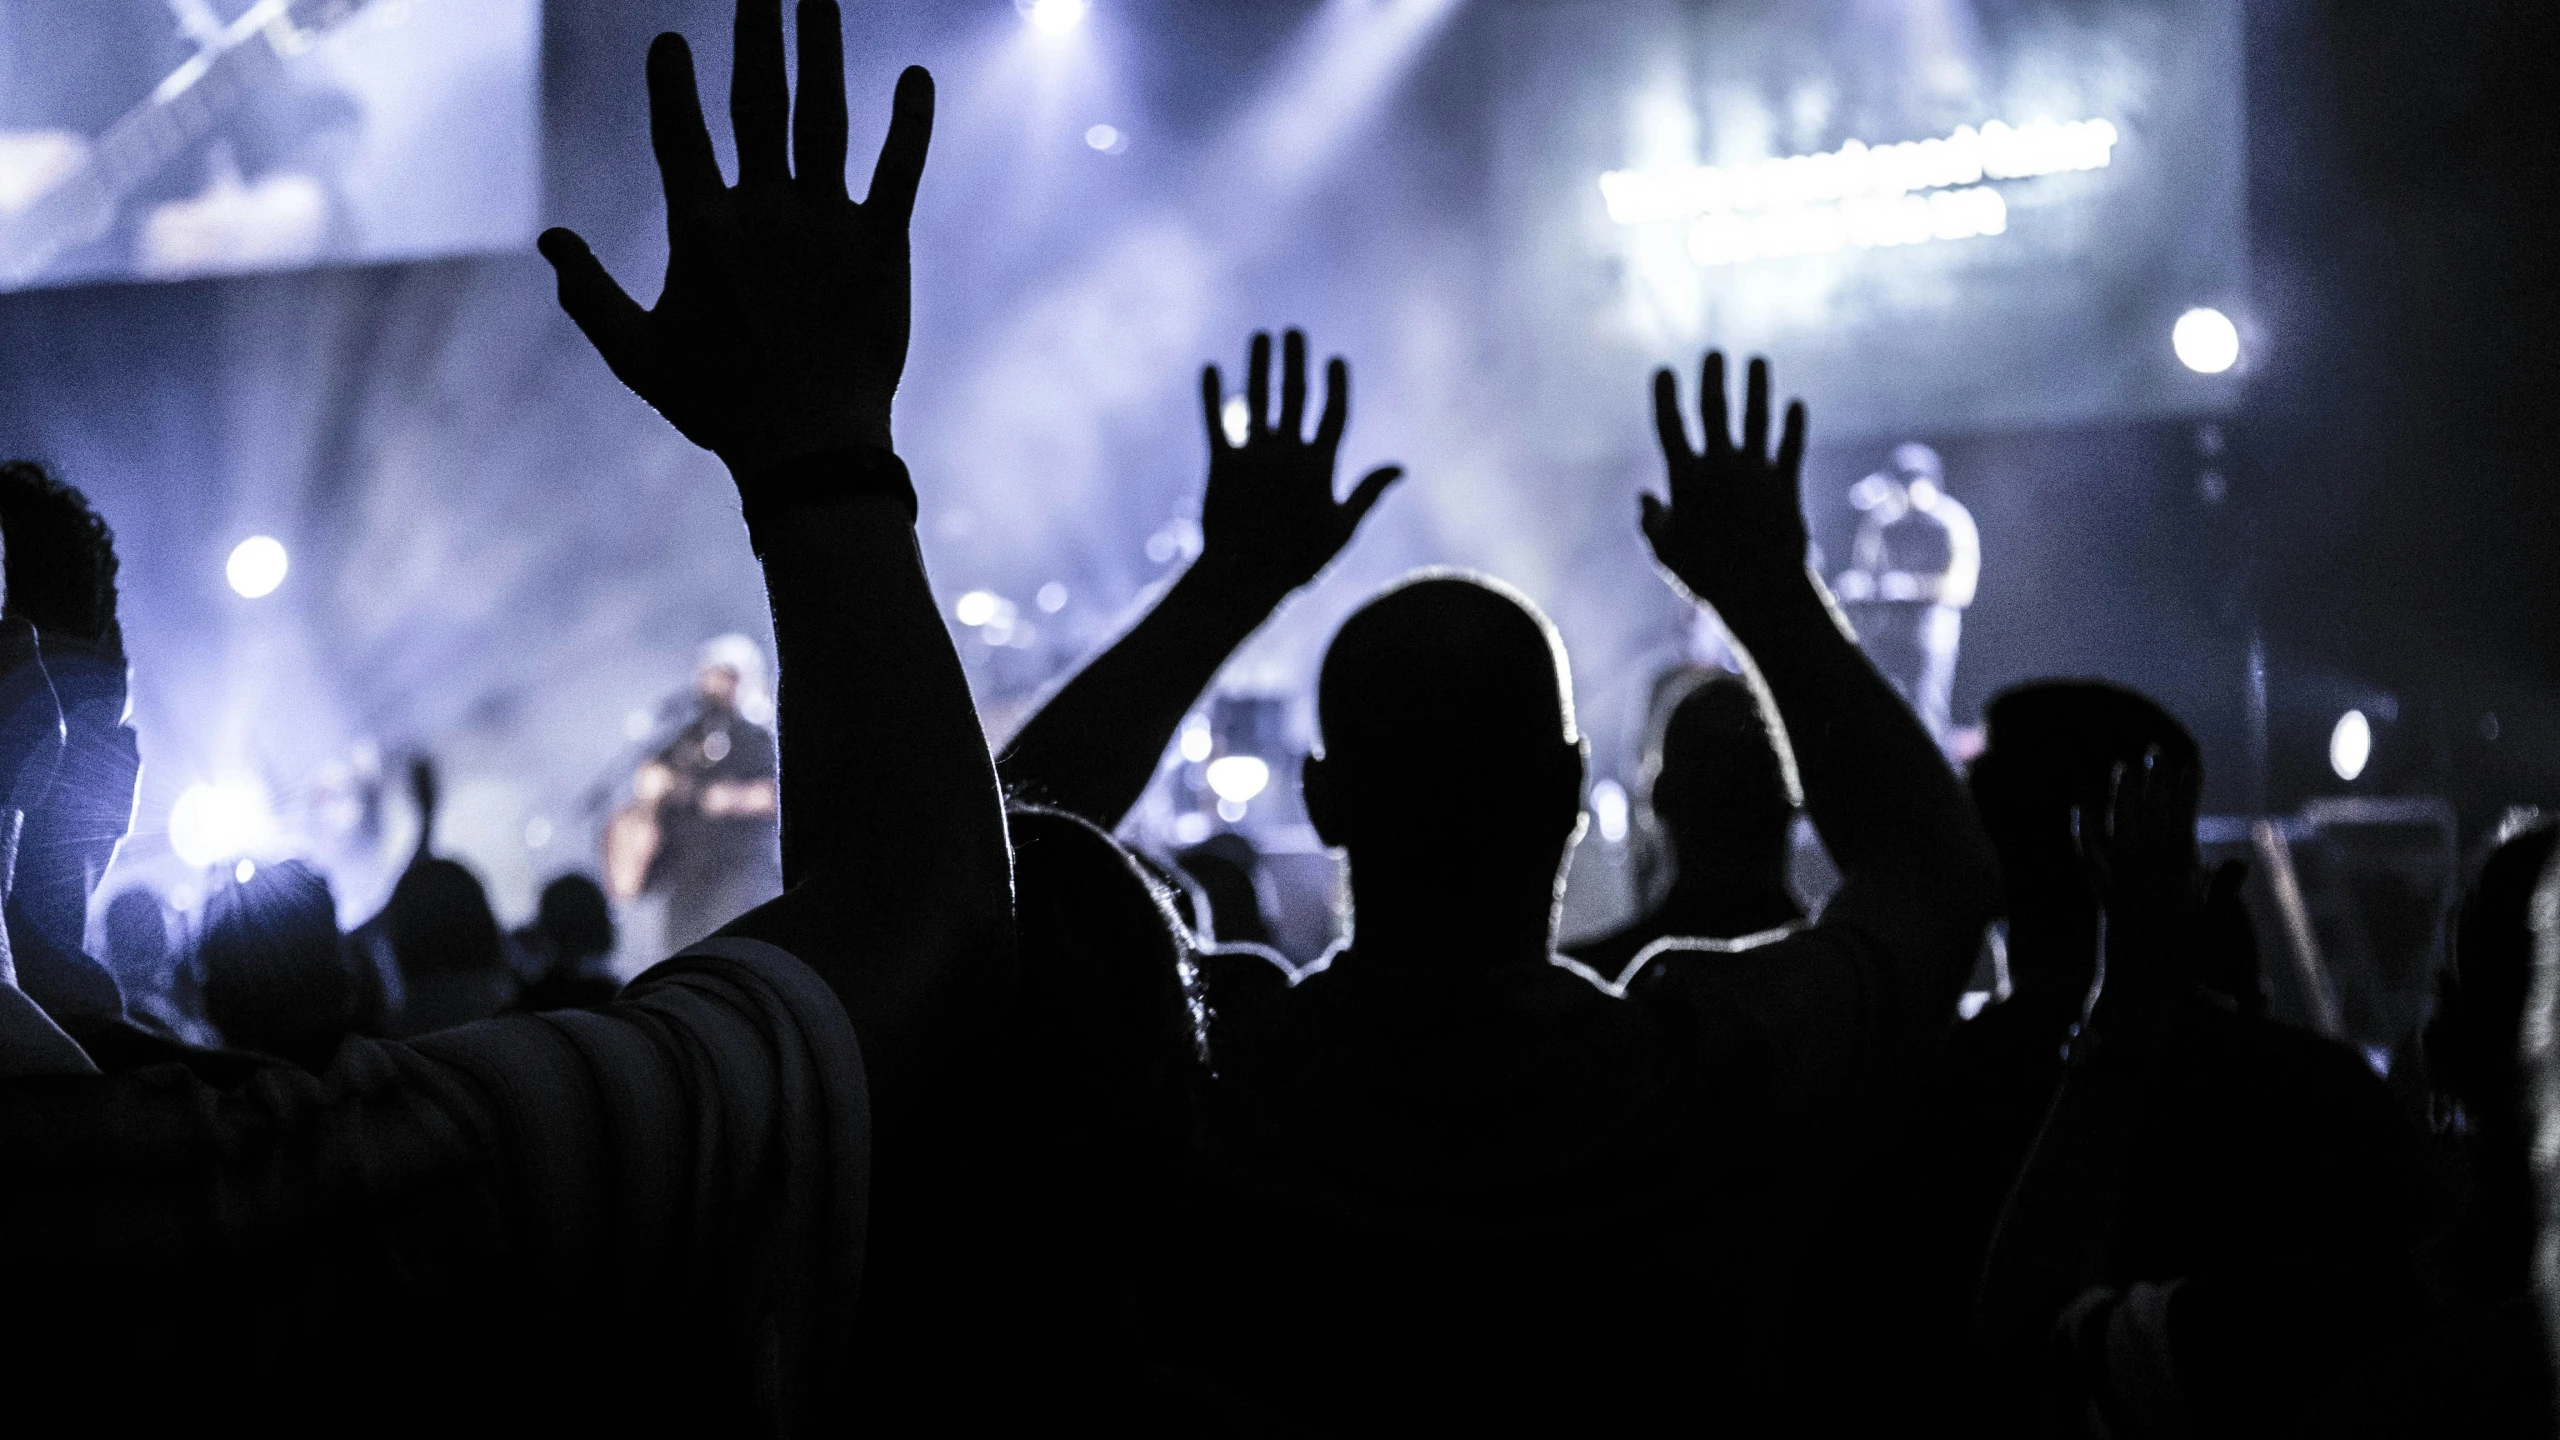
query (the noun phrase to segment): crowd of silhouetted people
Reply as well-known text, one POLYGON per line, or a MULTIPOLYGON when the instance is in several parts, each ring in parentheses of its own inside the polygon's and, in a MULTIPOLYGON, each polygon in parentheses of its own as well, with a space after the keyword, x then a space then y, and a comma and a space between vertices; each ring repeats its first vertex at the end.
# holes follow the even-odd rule
POLYGON ((907 228, 933 116, 931 80, 904 73, 867 195, 853 199, 836 6, 803 3, 794 100, 778 0, 740 0, 731 101, 737 181, 720 173, 681 38, 660 37, 647 69, 672 256, 659 303, 642 309, 567 230, 542 237, 566 312, 637 395, 729 467, 768 587, 778 651, 782 895, 619 986, 613 912, 595 880, 563 875, 510 933, 470 868, 435 851, 436 770, 412 766, 420 839, 378 915, 345 928, 328 877, 298 860, 236 868, 183 920, 145 889, 97 894, 131 822, 139 770, 109 528, 76 490, 29 462, 0 467, 7 609, 0 623, 0 1264, 0 1367, 26 1431, 238 1420, 281 1431, 898 1434, 1094 1423, 1128 1434, 1939 1433, 2053 1436, 2551 1433, 2560 1075, 2560 828, 2521 820, 2482 847, 2423 1048, 2432 1102, 2416 1115, 2352 1048, 2270 1017, 2238 867, 2199 860, 2197 743, 2150 698, 2092 679, 2029 683, 1997 695, 1964 774, 1865 656, 1805 556, 1802 406, 1774 414, 1766 365, 1749 365, 1736 435, 1723 356, 1653 391, 1667 485, 1629 508, 1667 582, 1716 613, 1743 663, 1662 695, 1639 797, 1662 881, 1631 923, 1559 953, 1559 879, 1584 823, 1586 760, 1563 641, 1533 603, 1492 576, 1425 570, 1370 598, 1335 633, 1316 679, 1305 813, 1345 867, 1344 941, 1312 964, 1282 957, 1240 841, 1149 857, 1113 839, 1230 654, 1340 554, 1399 470, 1335 491, 1349 371, 1312 372, 1302 335, 1251 340, 1244 439, 1224 429, 1225 377, 1201 376, 1209 456, 1198 560, 991 755, 915 542, 916 488, 890 437, 909 325, 907 228), (1840 884, 1810 909, 1788 879, 1797 818, 1810 820, 1840 884), (1996 930, 1999 992, 1958 1008, 1996 930))

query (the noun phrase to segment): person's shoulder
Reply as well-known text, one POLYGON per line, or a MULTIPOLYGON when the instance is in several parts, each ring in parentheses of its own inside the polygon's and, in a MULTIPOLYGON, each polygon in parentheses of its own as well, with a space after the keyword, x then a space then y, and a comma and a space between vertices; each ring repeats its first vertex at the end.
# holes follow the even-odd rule
POLYGON ((2181 1024, 2191 1054, 2199 1056, 2227 1084, 2267 1105, 2316 1109, 2338 1119, 2396 1127, 2407 1122, 2399 1104, 2369 1057, 2348 1043, 2262 1015, 2240 1011, 2221 1001, 2191 998, 2182 1009, 2181 1024))
POLYGON ((1273 949, 1259 944, 1230 942, 1200 946, 1191 956, 1213 996, 1267 997, 1287 992, 1305 973, 1273 949))
POLYGON ((842 1000, 818 973, 790 949, 767 940, 723 932, 700 941, 646 971, 622 988, 619 1003, 647 1003, 677 992, 717 998, 720 1003, 755 1008, 776 1007, 829 1025, 847 1024, 842 1000))
POLYGON ((1618 929, 1559 949, 1560 958, 1570 960, 1604 983, 1615 984, 1624 976, 1635 957, 1649 945, 1662 938, 1664 932, 1648 918, 1640 918, 1618 929))
POLYGON ((1615 977, 1603 977, 1630 995, 1702 992, 1756 983, 1766 975, 1802 964, 1809 956, 1846 944, 1843 935, 1823 927, 1796 921, 1737 937, 1660 936, 1638 949, 1615 977))

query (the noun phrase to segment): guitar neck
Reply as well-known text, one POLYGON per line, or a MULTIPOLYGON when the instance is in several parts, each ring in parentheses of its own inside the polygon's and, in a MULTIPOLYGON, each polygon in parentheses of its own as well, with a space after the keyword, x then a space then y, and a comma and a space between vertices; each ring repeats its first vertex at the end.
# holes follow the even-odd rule
POLYGON ((363 9, 370 0, 261 0, 158 85, 150 96, 116 121, 93 143, 83 163, 18 215, 0 218, 0 282, 17 283, 33 277, 62 252, 94 241, 112 229, 118 205, 174 159, 209 134, 248 98, 280 75, 286 58, 363 9))

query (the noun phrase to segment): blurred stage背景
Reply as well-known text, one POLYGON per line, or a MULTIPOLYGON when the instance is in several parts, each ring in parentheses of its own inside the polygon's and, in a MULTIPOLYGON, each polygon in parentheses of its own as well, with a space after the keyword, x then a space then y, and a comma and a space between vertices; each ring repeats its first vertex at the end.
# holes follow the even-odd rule
MULTIPOLYGON (((2074 1354, 2169 1356, 2168 1337, 2268 1333, 2332 1289, 2111 1273, 2104 1286, 1999 1269, 2000 1205, 2033 1206, 2028 1151, 2083 1073, 2134 840, 2166 823, 2194 970, 2146 1000, 2163 1033, 2212 1051, 2215 1082, 2280 1107, 2326 1083, 2416 1159, 2229 1252, 2422 1205, 2391 1186, 2421 1171, 2431 1364, 2488 1365, 2560 1334, 2560 1181, 2528 1189, 2554 1123, 2517 1098, 2550 1072, 2552 891, 2523 874, 2560 800, 2560 487, 2549 485, 2551 31, 2528 7, 2235 0, 846 0, 849 196, 806 170, 832 153, 798 131, 792 204, 835 205, 842 255, 908 257, 843 292, 745 324, 680 291, 707 234, 704 165, 749 195, 759 118, 824 130, 824 7, 739 0, 0 0, 0 511, 10 524, 0 738, 29 735, 0 1037, 115 1024, 327 1071, 340 1037, 408 1043, 536 1009, 598 1007, 678 954, 792 950, 787 890, 876 903, 1002 872, 1016 909, 968 934, 846 923, 828 933, 945 957, 996 946, 1125 881, 1167 917, 1174 1022, 1094 1019, 1124 978, 1072 944, 1086 987, 1030 988, 1004 1024, 1064 1016, 1106 1039, 1025 1050, 1076 1078, 1039 1102, 1115 1117, 1058 1154, 1110 1154, 1174 1123, 1128 1097, 1121 1058, 1179 1030, 1355 1005, 1363 946, 1413 917, 1377 901, 1380 837, 1448 830, 1484 875, 1447 883, 1470 938, 1546 915, 1543 950, 1617 1014, 1662 999, 1665 945, 1758 977, 1765 948, 1923 928, 1912 897, 1970 894, 1944 875, 1874 880, 1876 857, 1922 832, 1841 841, 1913 753, 1998 872, 1982 920, 1942 957, 1952 1010, 1857 951, 1825 991, 1861 1022, 1918 1005, 1937 1030, 1808 1080, 1776 1002, 1723 1030, 1775 1127, 1851 1093, 1874 1101, 1755 1211, 1805 1231, 1861 1228, 1843 1196, 1898 1164, 1919 1175, 1905 1216, 1971 1245, 1960 1285, 1846 1243, 1754 1293, 1784 1300, 1730 1355, 1799 1357, 1908 1323, 1879 1389, 1998 1317, 1802 1314, 1900 1284, 1908 1295, 2045 1286, 2038 1336, 2074 1354), (1720 495, 1738 554, 1767 496, 1693 488, 1648 382, 1664 369, 1695 464, 1798 487, 1808 602, 1856 665, 1810 678, 1670 559, 1682 493, 1720 495), (1543 750, 1503 751, 1491 701, 1378 727, 1339 718, 1502 650, 1433 585, 1476 580, 1533 620, 1563 681, 1543 750), (876 635, 911 550, 974 713, 967 767, 928 745, 927 696, 881 716, 820 666, 889 665, 924 686, 910 634, 876 635), (853 822, 962 768, 1003 815, 1007 863, 946 874, 853 822), (838 557, 865 601, 812 617, 776 578, 813 501, 913 499, 913 540, 838 557), (860 315, 896 354, 750 374, 740 334, 777 346, 860 315), (891 127, 931 117, 904 250, 859 228, 896 213, 891 127), (1829 771, 1830 722, 1878 680, 1900 728, 1829 771), (1306 538, 1272 455, 1318 456, 1340 500, 1306 538), (1199 688, 1083 730, 1079 686, 1199 688), (1552 769, 1554 857, 1495 834, 1552 769), (690 55, 707 138, 679 124, 673 61, 690 55), (1967 1156, 1996 1193, 1921 1194, 1967 1156), (825 815, 789 805, 796 773, 843 802, 825 815), (1497 860, 1555 884, 1505 903, 1497 860), (788 54, 790 91, 731 77, 788 54), (741 420, 719 409, 762 384, 781 399, 741 420)), ((1316 1215, 1291 1244, 1432 1274, 1441 1309, 1344 1303, 1346 1335, 1464 1314, 1483 1276, 1378 1236, 1539 1234, 1587 1214, 1594 1234, 1703 1183, 1644 1146, 1728 1112, 1642 1105, 1723 1063, 1683 1053, 1607 1082, 1570 1063, 1539 989, 1444 1008, 1396 991, 1400 1026, 1447 1050, 1366 1069, 1316 1043, 1267 1091, 1187 1089, 1193 1135, 1248 1128, 1267 1151, 1196 1222, 1316 1215), (1401 1167, 1567 1135, 1481 1190, 1401 1167)), ((2196 1368, 2093 1399, 2089 1434, 2201 1433, 2251 1381, 2196 1368)), ((1271 1413, 1322 1432, 1362 1365, 1271 1413)), ((780 281, 765 252, 717 271, 723 303, 780 281)), ((1202 1359, 1202 1394, 1271 1396, 1202 1359)), ((880 1165, 915 1153, 884 1101, 880 1165)))

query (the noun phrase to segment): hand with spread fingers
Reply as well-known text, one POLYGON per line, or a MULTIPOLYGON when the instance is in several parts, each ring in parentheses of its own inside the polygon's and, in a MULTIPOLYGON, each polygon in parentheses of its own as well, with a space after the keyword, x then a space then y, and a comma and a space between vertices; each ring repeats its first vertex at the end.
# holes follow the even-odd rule
POLYGON ((1317 577, 1352 537, 1363 517, 1403 471, 1394 465, 1365 474, 1345 500, 1334 498, 1336 456, 1348 417, 1348 369, 1341 357, 1328 361, 1326 399, 1311 440, 1303 432, 1308 393, 1306 341, 1300 330, 1285 332, 1279 409, 1275 420, 1270 409, 1271 336, 1258 332, 1251 341, 1245 399, 1251 411, 1244 443, 1230 443, 1223 421, 1224 383, 1216 365, 1205 367, 1200 387, 1210 449, 1210 466, 1202 516, 1204 546, 1200 565, 1209 575, 1268 597, 1272 603, 1317 577))
POLYGON ((1666 368, 1654 376, 1654 414, 1668 472, 1669 502, 1649 494, 1642 496, 1642 528, 1658 560, 1695 597, 1725 612, 1781 587, 1805 586, 1808 538, 1800 501, 1799 481, 1806 418, 1801 402, 1790 404, 1775 459, 1768 451, 1769 385, 1767 361, 1754 358, 1748 367, 1742 444, 1735 447, 1729 427, 1724 355, 1712 351, 1705 358, 1700 395, 1705 451, 1692 450, 1678 406, 1676 377, 1666 368))
POLYGON ((738 158, 737 183, 725 184, 701 112, 689 47, 680 35, 660 34, 647 56, 652 138, 667 201, 670 254, 664 287, 655 308, 643 309, 614 281, 581 238, 564 228, 545 232, 539 247, 558 273, 560 302, 620 378, 691 440, 720 456, 750 491, 759 473, 804 457, 844 450, 889 450, 891 404, 905 362, 910 316, 908 225, 926 155, 935 102, 931 77, 918 66, 898 80, 888 131, 865 200, 852 200, 845 179, 848 139, 840 13, 834 0, 805 0, 799 7, 799 87, 796 116, 786 76, 780 0, 740 0, 730 108, 738 158))

